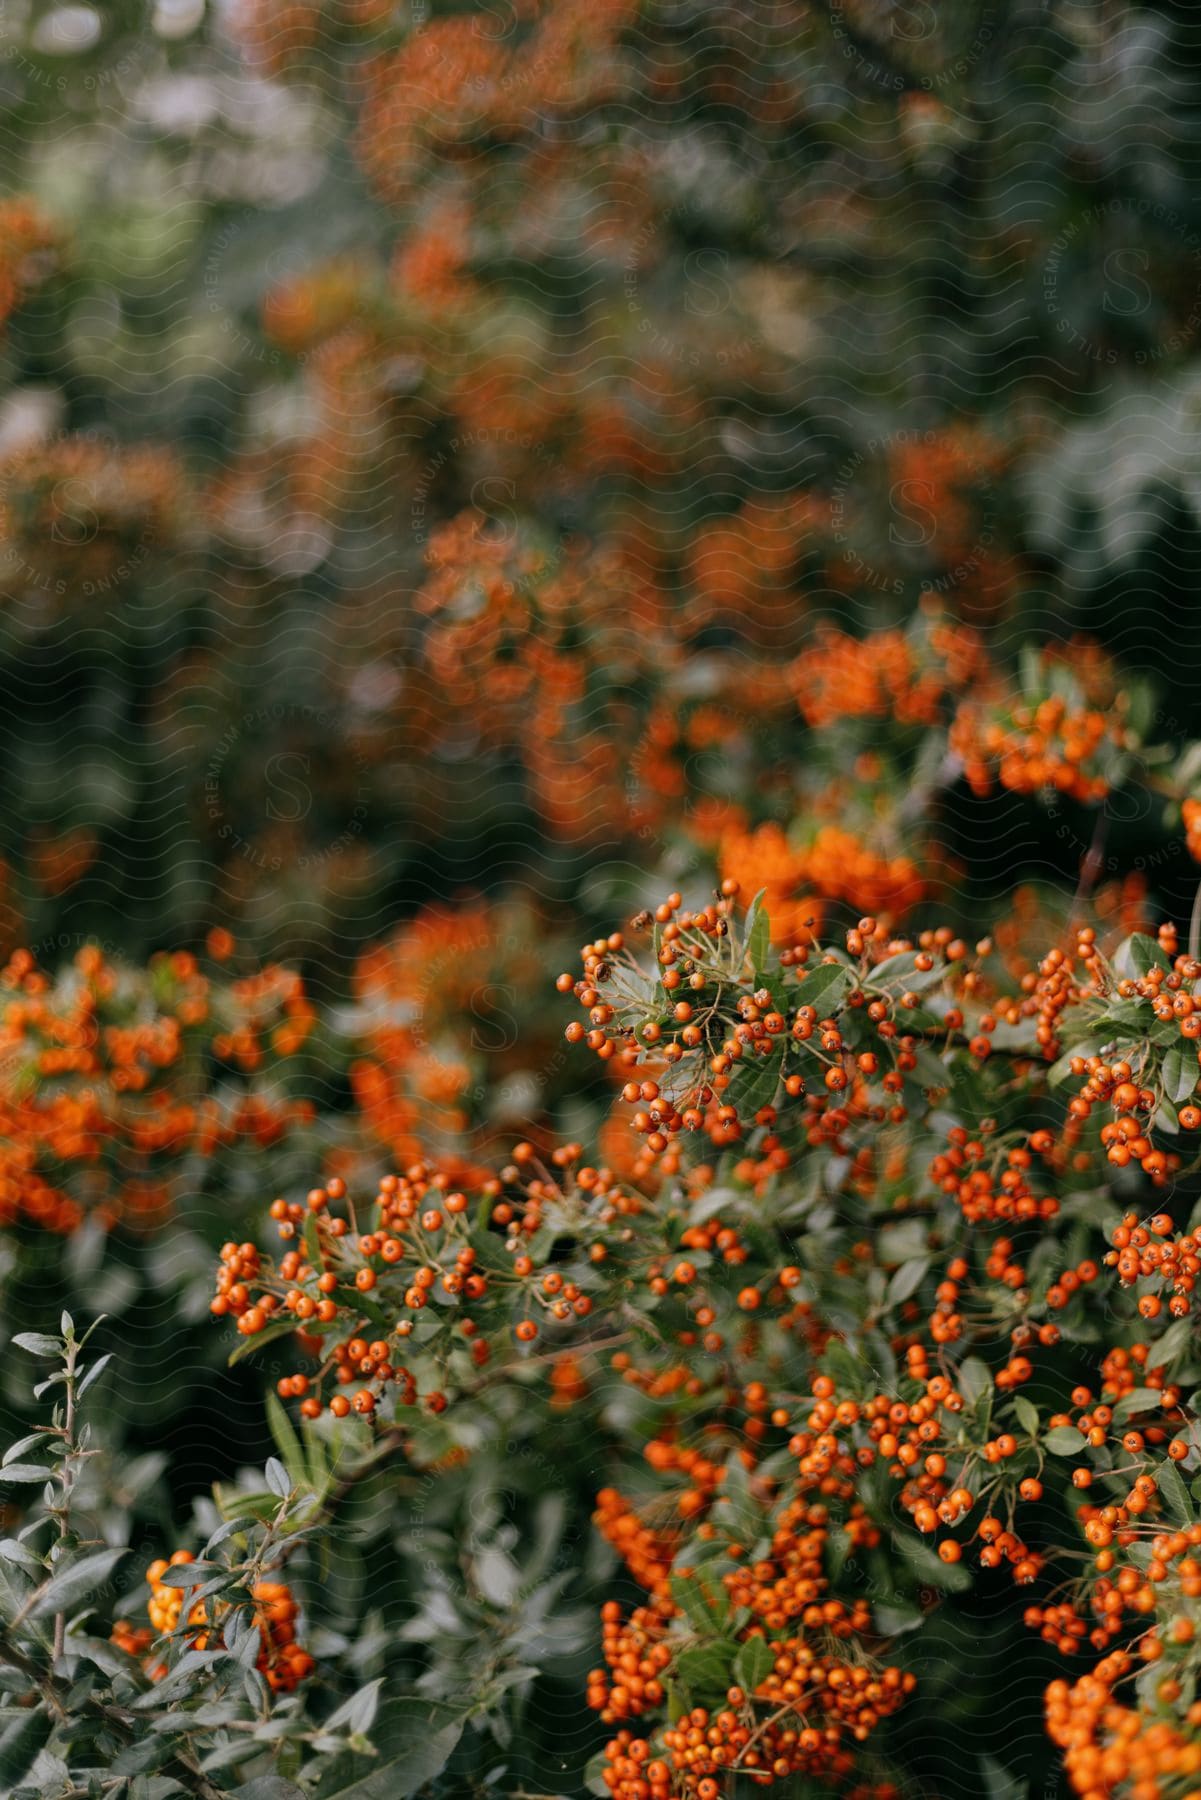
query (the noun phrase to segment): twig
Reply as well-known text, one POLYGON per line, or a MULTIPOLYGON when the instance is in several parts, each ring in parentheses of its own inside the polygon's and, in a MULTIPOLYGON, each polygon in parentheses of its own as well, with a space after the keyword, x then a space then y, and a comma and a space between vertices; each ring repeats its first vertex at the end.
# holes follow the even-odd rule
POLYGON ((1108 827, 1108 818, 1104 805, 1099 810, 1091 841, 1081 864, 1080 872, 1069 915, 1069 924, 1074 924, 1102 869, 1104 845, 1108 827))
MULTIPOLYGON (((76 1401, 75 1376, 78 1348, 72 1331, 67 1336, 65 1363, 65 1413, 63 1431, 64 1453, 59 1473, 62 1492, 60 1504, 56 1511, 58 1520, 60 1549, 65 1547, 69 1535, 71 1496, 75 1478, 74 1455, 76 1446, 74 1440, 76 1401)), ((56 1664, 63 1655, 65 1647, 66 1613, 60 1610, 55 1616, 53 1658, 56 1664)))

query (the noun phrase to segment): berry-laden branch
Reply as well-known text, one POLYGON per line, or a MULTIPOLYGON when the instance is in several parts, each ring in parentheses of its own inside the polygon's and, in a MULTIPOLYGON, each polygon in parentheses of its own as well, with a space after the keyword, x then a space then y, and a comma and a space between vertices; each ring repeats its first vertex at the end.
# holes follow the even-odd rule
MULTIPOLYGON (((1058 1644, 1107 1650, 1134 1626, 1138 1651, 1110 1651, 1093 1679, 1116 1682, 1164 1657, 1180 1664, 1155 1703, 1170 1707, 1195 1654, 1186 1626, 1157 1624, 1194 1591, 1191 1554, 1201 1527, 1171 1525, 1189 1507, 1180 1476, 1201 1467, 1194 1415, 1183 1397, 1194 1357, 1190 1297, 1201 1250, 1162 1210, 1147 1222, 1113 1208, 1111 1181, 1165 1190, 1182 1162, 1172 1138, 1196 1128, 1201 965, 1178 951, 1171 929, 1103 951, 1095 928, 1080 924, 1017 979, 990 938, 969 946, 941 926, 903 938, 865 917, 836 949, 810 941, 777 943, 761 902, 741 913, 733 883, 697 912, 672 897, 634 929, 652 932, 649 968, 616 932, 583 948, 583 977, 558 982, 587 1009, 587 1025, 568 1027, 611 1070, 638 1147, 624 1169, 586 1162, 579 1144, 518 1145, 510 1164, 472 1192, 427 1162, 383 1178, 371 1203, 355 1203, 340 1178, 272 1208, 285 1248, 277 1264, 251 1244, 225 1246, 213 1308, 250 1340, 293 1334, 309 1366, 279 1380, 307 1428, 354 1414, 372 1424, 382 1455, 401 1449, 421 1464, 454 1449, 460 1409, 512 1384, 549 1404, 608 1407, 616 1383, 650 1408, 641 1469, 598 1495, 596 1521, 647 1595, 628 1615, 613 1601, 603 1609, 604 1661, 589 1677, 589 1701, 616 1731, 597 1770, 618 1800, 714 1799, 730 1771, 847 1780, 862 1745, 914 1687, 894 1643, 921 1624, 935 1590, 970 1586, 973 1562, 1050 1596, 1026 1605, 1027 1622, 1058 1644), (1104 1340, 1099 1384, 1036 1403, 1022 1390, 1054 1380, 1054 1347, 1104 1340), (1045 1503, 1056 1493, 1073 1502, 1096 1572, 1082 1575, 1080 1537, 1047 1527, 1045 1503)), ((1049 1692, 1049 1730, 1060 1735, 1062 1695, 1049 1692)))

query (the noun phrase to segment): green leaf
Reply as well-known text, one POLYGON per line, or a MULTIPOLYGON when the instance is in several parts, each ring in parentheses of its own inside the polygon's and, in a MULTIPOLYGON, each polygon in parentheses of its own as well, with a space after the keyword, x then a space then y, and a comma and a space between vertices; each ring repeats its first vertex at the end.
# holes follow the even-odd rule
POLYGON ((728 1615, 728 1608, 724 1591, 715 1584, 706 1583, 698 1573, 688 1577, 673 1577, 670 1582, 672 1597, 697 1633, 706 1637, 712 1637, 721 1630, 728 1615))
POLYGON ((69 1642, 72 1653, 85 1657, 92 1662, 105 1674, 111 1677, 120 1676, 140 1676, 141 1668, 136 1658, 107 1640, 73 1632, 69 1642))
POLYGON ((1147 1364, 1151 1368, 1169 1368, 1191 1344, 1194 1336, 1194 1319, 1187 1316, 1174 1321, 1157 1341, 1151 1345, 1147 1364))
POLYGON ((2 1460, 2 1465, 7 1465, 16 1460, 29 1449, 38 1444, 45 1443, 47 1434, 41 1431, 36 1431, 10 1444, 5 1451, 2 1460))
POLYGON ((1174 1103, 1183 1102, 1196 1091, 1199 1071, 1196 1053, 1192 1043, 1170 1047, 1164 1058, 1161 1070, 1161 1082, 1167 1098, 1174 1103))
POLYGON ((1167 1459, 1156 1469, 1155 1476, 1158 1489, 1170 1514, 1178 1525, 1187 1526, 1195 1522, 1196 1515, 1180 1472, 1173 1461, 1167 1459))
POLYGON ((745 926, 747 956, 757 982, 761 981, 770 947, 770 921, 762 905, 766 889, 761 889, 754 897, 747 911, 745 926))
POLYGON ((747 1059, 736 1065, 736 1071, 732 1077, 730 1093, 735 1097, 742 1113, 752 1115, 761 1108, 774 1102, 784 1068, 784 1057, 779 1053, 774 1051, 764 1058, 747 1059))
POLYGON ((927 1045, 919 1043, 915 1049, 916 1071, 909 1077, 926 1089, 948 1089, 954 1080, 954 1072, 942 1055, 938 1054, 927 1045))
POLYGON ((45 1564, 29 1550, 27 1546, 15 1539, 6 1538, 0 1541, 0 1559, 16 1563, 22 1567, 32 1571, 40 1578, 45 1574, 45 1564))
POLYGON ((753 1635, 742 1644, 734 1661, 733 1670, 734 1681, 749 1695, 753 1694, 761 1683, 771 1674, 775 1664, 775 1653, 763 1637, 753 1635))
POLYGON ((883 988, 890 991, 919 993, 942 982, 946 973, 946 966, 936 959, 933 967, 927 970, 919 970, 916 966, 916 952, 902 952, 889 957, 875 967, 868 978, 867 985, 874 989, 883 988))
POLYGON ((32 1483, 54 1478, 57 1472, 51 1468, 31 1464, 13 1463, 0 1469, 0 1484, 7 1482, 20 1483, 32 1483))
POLYGON ((254 1517, 248 1516, 229 1518, 209 1536, 204 1547, 204 1556, 232 1536, 253 1530, 258 1522, 254 1517))
POLYGON ((284 1336, 294 1334, 297 1329, 296 1321, 281 1321, 268 1327, 253 1336, 246 1338, 234 1348, 227 1360, 227 1365, 232 1367, 254 1350, 284 1336))
POLYGON ((167 1735, 157 1736, 147 1732, 138 1739, 122 1748, 112 1761, 111 1772, 118 1775, 135 1775, 142 1774, 161 1766, 173 1756, 183 1740, 181 1734, 174 1738, 167 1735))
POLYGON ((1162 1409, 1163 1400, 1162 1391, 1146 1388, 1137 1388, 1122 1396, 1113 1409, 1114 1420, 1124 1420, 1137 1412, 1162 1409))
POLYGON ((228 1572, 219 1564, 195 1560, 190 1562, 173 1565, 166 1570, 160 1578, 163 1584, 184 1590, 201 1587, 212 1573, 217 1569, 224 1577, 228 1572))
POLYGON ((751 1492, 749 1477, 739 1457, 733 1455, 726 1464, 725 1481, 721 1491, 720 1503, 726 1511, 737 1537, 749 1550, 764 1530, 764 1514, 751 1492))
POLYGON ((965 1592, 972 1584, 971 1572, 961 1563, 944 1563, 933 1548, 922 1540, 907 1534, 897 1533, 895 1540, 901 1553, 910 1564, 921 1580, 950 1592, 965 1592))
POLYGON ((717 1186, 708 1189, 693 1202, 688 1215, 689 1225, 703 1224, 726 1208, 745 1210, 746 1198, 731 1187, 717 1186))
POLYGON ((718 1640, 683 1650, 676 1659, 675 1674, 678 1681, 686 1687, 693 1698, 704 1696, 723 1698, 730 1684, 736 1646, 730 1640, 718 1640))
POLYGON ((35 1355, 48 1356, 58 1356, 62 1354, 62 1341, 47 1334, 36 1332, 24 1332, 15 1335, 11 1341, 15 1345, 35 1355))
POLYGON ((798 1004, 815 1008, 819 1018, 832 1015, 853 985, 853 972, 841 964, 820 964, 806 972, 797 989, 798 1004))
POLYGON ((277 1775, 262 1775, 230 1791, 231 1800, 305 1800, 304 1791, 293 1783, 277 1775))
MULTIPOLYGON (((379 1764, 360 1778, 335 1789, 318 1789, 320 1800, 406 1800, 442 1772, 458 1744, 466 1719, 454 1717, 431 1731, 431 1725, 445 1717, 445 1712, 414 1701, 411 1705, 411 1723, 404 1737, 405 1746, 397 1759, 379 1764)), ((393 1721, 397 1711, 390 1709, 393 1721)))
POLYGON ((1011 1773, 992 1757, 982 1754, 979 1759, 981 1774, 980 1791, 985 1800, 1022 1800, 1026 1792, 1026 1782, 1011 1773))
POLYGON ((851 1546, 851 1539, 847 1531, 842 1526, 835 1526, 830 1531, 827 1541, 827 1553, 826 1558, 828 1578, 831 1584, 836 1583, 842 1573, 850 1554, 851 1546))
POLYGON ((959 1369, 956 1386, 968 1405, 974 1405, 985 1396, 992 1393, 994 1385, 992 1376, 987 1364, 977 1357, 967 1357, 959 1369))
POLYGON ((884 1636, 897 1636, 920 1627, 924 1622, 924 1615, 920 1610, 902 1602, 880 1602, 873 1609, 875 1624, 884 1636))
POLYGON ((1086 1439, 1079 1430, 1071 1426, 1057 1426, 1048 1431, 1043 1440, 1045 1447, 1055 1455, 1068 1456, 1077 1454, 1086 1447, 1086 1439))
POLYGON ((1167 958, 1155 940, 1144 934, 1135 933, 1120 944, 1113 957, 1113 967, 1120 977, 1129 979, 1144 975, 1153 967, 1158 967, 1167 972, 1171 969, 1167 958))
POLYGON ((583 1779, 585 1788, 588 1793, 599 1797, 599 1800, 607 1800, 611 1793, 611 1789, 603 1774, 608 1764, 608 1757, 604 1751, 598 1751, 589 1760, 585 1768, 583 1779))
POLYGON ((378 1707, 379 1693, 383 1677, 371 1681, 341 1704, 323 1723, 322 1732, 331 1732, 345 1727, 352 1734, 366 1734, 375 1718, 378 1707))
POLYGON ((1166 1095, 1161 1095, 1149 1122, 1158 1130, 1174 1135, 1178 1133, 1180 1129, 1178 1114, 1175 1106, 1166 1095))
POLYGON ((229 1654, 223 1649, 200 1651, 187 1649, 166 1675, 129 1703, 130 1710, 146 1713, 155 1712, 164 1715, 161 1725, 154 1725, 150 1728, 168 1730, 178 1727, 178 1720, 173 1717, 167 1708, 175 1705, 180 1698, 194 1692, 198 1678, 229 1654))
POLYGON ((1014 1412, 1020 1426, 1027 1435, 1037 1439, 1040 1428, 1040 1418, 1037 1408, 1026 1396, 1016 1395, 1013 1402, 1014 1412))
POLYGON ((264 1470, 264 1479, 269 1490, 283 1499, 288 1498, 292 1491, 292 1482, 287 1470, 279 1459, 272 1457, 267 1459, 264 1470))
POLYGON ((7 1793, 21 1782, 50 1737, 54 1724, 53 1717, 39 1706, 23 1712, 0 1732, 0 1791, 7 1793))
POLYGON ((505 1609, 511 1608, 521 1587, 521 1572, 504 1550, 496 1544, 484 1546, 471 1562, 476 1586, 485 1600, 494 1607, 505 1609))
POLYGON ((125 1546, 88 1553, 57 1572, 46 1585, 31 1608, 31 1617, 42 1617, 61 1611, 74 1609, 104 1586, 115 1566, 128 1552, 125 1546))
POLYGON ((890 1280, 887 1292, 887 1305, 891 1307, 897 1306, 909 1299, 917 1292, 929 1268, 929 1258, 924 1256, 908 1260, 895 1270, 890 1280))
POLYGON ((82 1397, 103 1372, 112 1359, 112 1352, 103 1355, 87 1369, 78 1385, 77 1392, 77 1397, 82 1397))
POLYGON ((307 1462, 302 1444, 283 1405, 275 1394, 268 1392, 266 1396, 266 1410, 269 1428, 273 1440, 294 1487, 303 1488, 309 1485, 310 1476, 307 1462))

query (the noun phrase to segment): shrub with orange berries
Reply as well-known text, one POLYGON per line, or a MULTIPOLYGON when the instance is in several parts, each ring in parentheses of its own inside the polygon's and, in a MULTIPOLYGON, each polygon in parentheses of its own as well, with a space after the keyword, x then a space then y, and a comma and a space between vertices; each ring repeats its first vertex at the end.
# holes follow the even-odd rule
POLYGON ((1201 1800, 1201 763, 1195 585, 1201 219, 1189 99, 1196 9, 1149 0, 1096 7, 604 0, 119 0, 0 7, 0 737, 0 1794, 19 1800, 920 1800, 1201 1800))

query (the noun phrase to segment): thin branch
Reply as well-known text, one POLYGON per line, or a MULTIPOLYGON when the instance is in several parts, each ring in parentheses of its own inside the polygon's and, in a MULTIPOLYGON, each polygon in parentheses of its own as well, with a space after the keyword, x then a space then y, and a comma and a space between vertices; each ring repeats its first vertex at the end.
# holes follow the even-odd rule
MULTIPOLYGON (((65 1360, 65 1414, 63 1432, 64 1452, 59 1471, 62 1494, 60 1507, 57 1511, 60 1550, 65 1548, 70 1533, 70 1507, 75 1475, 74 1455, 76 1448, 74 1435, 76 1403, 75 1378, 78 1348, 72 1331, 68 1335, 65 1360)), ((56 1664, 64 1654, 66 1630, 66 1611, 60 1611, 55 1615, 53 1659, 56 1664)))

